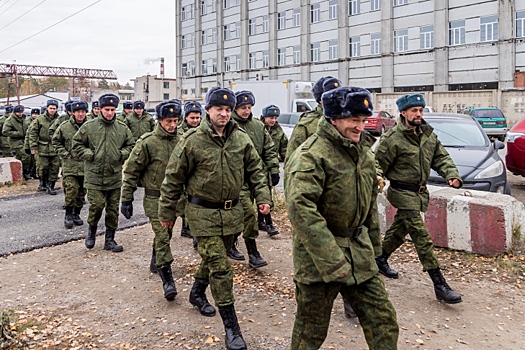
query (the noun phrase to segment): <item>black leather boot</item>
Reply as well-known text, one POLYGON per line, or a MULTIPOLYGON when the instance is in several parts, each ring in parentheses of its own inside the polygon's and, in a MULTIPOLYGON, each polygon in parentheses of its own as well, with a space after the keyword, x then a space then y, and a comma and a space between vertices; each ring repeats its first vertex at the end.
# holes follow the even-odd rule
POLYGON ((48 194, 52 195, 56 195, 57 194, 55 190, 55 182, 53 181, 48 181, 46 184, 46 186, 48 194))
POLYGON ((240 261, 245 260, 245 259, 244 255, 240 253, 237 249, 238 243, 238 235, 236 235, 231 249, 227 252, 227 256, 235 260, 239 260, 240 261))
POLYGON ((110 250, 113 252, 122 252, 123 250, 123 246, 117 244, 115 240, 114 241, 115 234, 115 230, 106 229, 105 240, 104 250, 110 250))
POLYGON ((219 312, 223 321, 225 332, 225 340, 226 346, 228 350, 246 350, 247 346, 243 338, 237 318, 235 310, 233 305, 223 307, 219 307, 219 312))
POLYGON ((173 300, 177 294, 177 290, 176 289, 175 284, 172 273, 171 264, 163 266, 159 269, 159 274, 161 278, 163 283, 164 297, 169 301, 173 300))
POLYGON ((73 217, 73 207, 71 206, 66 206, 65 209, 65 215, 64 224, 67 229, 69 229, 73 228, 74 224, 73 217))
POLYGON ((379 256, 375 258, 380 273, 389 278, 396 279, 400 278, 399 277, 398 272, 390 268, 390 267, 387 261, 390 255, 388 254, 383 250, 382 254, 379 256))
POLYGON ((186 221, 184 217, 182 221, 181 232, 181 237, 192 238, 192 237, 189 226, 188 226, 186 221))
POLYGON ((249 266, 253 268, 259 268, 268 265, 268 264, 261 256, 257 248, 255 239, 245 239, 245 242, 247 249, 249 257, 249 266))
POLYGON ((208 302, 208 298, 206 298, 206 289, 209 286, 196 280, 191 287, 190 296, 190 304, 197 307, 202 316, 210 317, 214 316, 217 312, 213 306, 208 302))
POLYGON ((351 318, 356 318, 357 316, 357 315, 353 309, 350 304, 347 300, 343 298, 344 304, 344 313, 346 317, 351 318))
POLYGON ((158 269, 156 265, 156 252, 154 247, 152 250, 152 254, 150 263, 150 267, 149 268, 151 273, 158 273, 158 269))
POLYGON ((451 288, 446 282, 439 268, 434 269, 427 270, 433 282, 435 293, 437 299, 443 301, 448 304, 454 304, 462 302, 462 299, 460 295, 451 289, 451 288))
POLYGON ((79 226, 83 225, 84 222, 83 221, 80 217, 79 215, 81 211, 82 207, 74 207, 73 212, 73 221, 75 225, 79 226))
POLYGON ((258 213, 258 229, 262 231, 266 231, 267 230, 266 225, 265 219, 265 215, 259 212, 258 213))
POLYGON ((265 214, 266 222, 266 230, 269 236, 274 236, 278 234, 279 234, 279 232, 275 227, 273 224, 272 217, 271 219, 271 214, 267 214, 266 216, 265 214))
POLYGON ((193 243, 192 241, 193 247, 196 251, 198 248, 198 239, 194 236, 192 237, 193 243))
POLYGON ((47 181, 47 177, 46 175, 42 175, 44 176, 40 177, 39 182, 38 191, 42 191, 42 192, 47 190, 46 185, 47 181))
POLYGON ((92 249, 94 247, 96 239, 96 236, 97 226, 93 226, 89 225, 88 232, 88 233, 85 240, 85 245, 88 249, 92 249))

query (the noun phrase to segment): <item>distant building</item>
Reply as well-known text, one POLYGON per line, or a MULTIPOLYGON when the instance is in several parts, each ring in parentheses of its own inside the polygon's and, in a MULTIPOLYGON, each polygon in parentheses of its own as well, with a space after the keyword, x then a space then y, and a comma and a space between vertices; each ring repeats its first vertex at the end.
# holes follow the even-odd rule
POLYGON ((176 79, 164 78, 159 78, 155 75, 148 75, 144 76, 138 77, 134 80, 134 100, 140 100, 145 102, 146 108, 153 108, 160 102, 176 98, 176 79))
MULTIPOLYGON (((68 93, 58 92, 48 92, 44 94, 39 94, 23 96, 20 96, 20 104, 28 108, 38 108, 46 106, 48 100, 53 99, 57 100, 59 102, 59 106, 58 111, 61 112, 65 110, 64 104, 69 98, 68 93)), ((12 106, 18 105, 18 101, 16 97, 10 97, 9 104, 12 106)), ((7 102, 7 98, 0 98, 0 108, 4 109, 7 102)))

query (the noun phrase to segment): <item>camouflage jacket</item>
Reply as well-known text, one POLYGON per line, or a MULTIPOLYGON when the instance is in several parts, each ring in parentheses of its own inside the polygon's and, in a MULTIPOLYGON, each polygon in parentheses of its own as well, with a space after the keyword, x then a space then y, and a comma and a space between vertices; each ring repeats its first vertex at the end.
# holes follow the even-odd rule
POLYGON ((276 151, 280 161, 285 161, 287 149, 288 145, 288 139, 281 126, 276 122, 273 127, 267 129, 274 143, 276 151))
POLYGON ((20 117, 13 113, 5 122, 3 126, 2 133, 3 136, 7 136, 9 139, 9 144, 12 149, 23 149, 24 145, 24 139, 26 135, 29 126, 29 122, 24 116, 20 117))
POLYGON ((62 161, 62 171, 64 176, 71 175, 80 176, 84 176, 84 161, 77 159, 72 156, 72 141, 74 136, 81 126, 76 123, 74 117, 71 117, 59 125, 54 133, 52 140, 52 144, 62 161))
POLYGON ((49 129, 49 133, 52 140, 55 131, 57 130, 58 126, 62 124, 65 121, 69 120, 71 116, 66 112, 66 113, 61 114, 51 125, 49 129))
POLYGON ((179 136, 181 136, 191 128, 187 123, 185 120, 177 126, 177 132, 179 136))
POLYGON ((33 123, 36 118, 29 117, 28 119, 27 117, 28 123, 28 129, 25 136, 24 141, 24 149, 26 150, 30 150, 29 141, 29 137, 30 129, 33 124, 33 123))
MULTIPOLYGON (((384 174, 387 179, 419 186, 426 185, 430 175, 430 170, 434 169, 441 176, 446 179, 457 178, 462 183, 459 173, 449 154, 439 141, 431 126, 423 120, 422 125, 417 128, 418 136, 413 130, 406 127, 404 119, 401 115, 398 124, 382 136, 376 149, 376 159, 384 174)), ((387 198, 392 205, 398 209, 416 210, 424 212, 428 209, 429 193, 427 189, 422 193, 412 191, 395 189, 390 186, 387 191, 387 198)))
POLYGON ((293 243, 294 281, 304 284, 339 282, 349 285, 360 284, 377 274, 378 269, 374 258, 381 253, 381 241, 378 212, 376 203, 378 184, 375 173, 374 156, 370 148, 376 139, 367 134, 363 134, 361 141, 355 145, 348 139, 342 137, 336 129, 322 118, 319 124, 316 134, 307 139, 290 157, 286 165, 287 173, 285 191, 288 216, 293 226, 293 243), (350 228, 361 227, 362 231, 359 235, 351 237, 341 237, 341 233, 350 228), (349 273, 341 278, 344 273, 349 273))
POLYGON ((145 112, 139 117, 134 111, 130 114, 126 116, 125 122, 131 131, 136 141, 144 134, 148 132, 152 132, 155 127, 155 121, 153 117, 149 114, 145 112))
POLYGON ((240 118, 235 112, 232 112, 232 119, 248 134, 256 149, 258 154, 261 158, 266 171, 267 171, 271 174, 279 174, 279 165, 275 146, 271 137, 267 131, 264 124, 260 120, 256 119, 255 120, 251 114, 247 119, 240 118))
MULTIPOLYGON (((262 162, 249 136, 232 121, 226 125, 223 136, 219 136, 211 127, 207 115, 199 126, 191 129, 183 136, 171 155, 166 171, 165 178, 161 187, 161 195, 159 203, 159 220, 164 221, 174 220, 177 214, 177 202, 183 194, 185 189, 188 195, 213 202, 222 202, 239 198, 243 183, 247 183, 258 204, 270 204, 271 200, 269 189, 266 184, 262 162)), ((242 232, 244 228, 244 218, 242 204, 238 203, 230 209, 211 209, 201 206, 188 203, 186 207, 185 214, 194 236, 230 235, 242 232)))
POLYGON ((109 121, 102 117, 84 123, 84 124, 73 137, 72 148, 72 156, 84 161, 85 189, 110 190, 121 187, 122 183, 122 165, 129 155, 134 145, 134 139, 130 131, 125 124, 115 119, 115 117, 109 121))
POLYGON ((308 138, 316 132, 318 123, 320 118, 324 116, 322 105, 319 103, 314 111, 304 113, 300 118, 294 128, 287 146, 287 151, 288 157, 308 138))
POLYGON ((51 138, 49 134, 49 129, 52 124, 56 118, 56 114, 52 119, 49 115, 47 111, 40 115, 32 122, 31 127, 28 132, 29 134, 29 144, 31 150, 37 150, 39 156, 55 156, 57 155, 51 143, 51 138))
POLYGON ((100 111, 98 116, 94 114, 92 113, 94 112, 90 112, 86 114, 86 119, 87 121, 95 119, 100 116, 100 111))
MULTIPOLYGON (((133 193, 137 190, 137 185, 140 179, 146 190, 160 190, 163 180, 168 161, 179 139, 178 133, 170 134, 159 124, 157 124, 153 132, 144 134, 137 142, 132 151, 124 169, 124 177, 121 197, 123 201, 133 201, 133 193)), ((147 202, 151 200, 158 202, 159 196, 153 196, 146 194, 144 197, 144 208, 148 217, 157 217, 156 205, 151 205, 147 202), (154 210, 149 210, 152 206, 154 210)))
MULTIPOLYGON (((3 136, 2 130, 4 125, 5 121, 9 118, 10 114, 9 115, 5 114, 4 116, 0 117, 0 146, 3 148, 10 148, 9 143, 9 139, 7 136, 3 136)), ((4 157, 6 157, 5 154, 4 157)))
POLYGON ((125 123, 125 121, 127 117, 129 114, 125 113, 127 112, 122 111, 118 116, 117 114, 117 120, 118 120, 125 123))

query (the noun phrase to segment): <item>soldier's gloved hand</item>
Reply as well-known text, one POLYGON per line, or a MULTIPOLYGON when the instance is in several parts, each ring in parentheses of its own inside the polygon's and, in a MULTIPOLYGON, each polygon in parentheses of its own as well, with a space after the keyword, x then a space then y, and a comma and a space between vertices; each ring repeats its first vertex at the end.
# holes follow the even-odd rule
POLYGON ((378 193, 382 193, 385 186, 385 182, 383 178, 384 177, 378 176, 377 175, 378 184, 379 190, 378 188, 378 193))
POLYGON ((31 155, 31 150, 29 149, 24 149, 24 150, 27 155, 31 155))
POLYGON ((271 174, 271 178, 272 186, 276 186, 279 182, 280 181, 280 177, 279 174, 271 174))
POLYGON ((130 219, 132 217, 133 213, 133 208, 132 201, 126 201, 121 203, 121 212, 124 216, 126 219, 130 219))

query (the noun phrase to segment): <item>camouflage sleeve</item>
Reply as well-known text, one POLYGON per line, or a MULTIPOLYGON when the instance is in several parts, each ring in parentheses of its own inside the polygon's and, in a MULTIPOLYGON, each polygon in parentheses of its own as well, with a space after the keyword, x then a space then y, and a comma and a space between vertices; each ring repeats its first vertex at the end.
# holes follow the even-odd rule
POLYGON ((287 151, 287 155, 290 156, 307 138, 307 130, 305 126, 299 124, 294 127, 290 139, 288 143, 287 151))
POLYGON ((59 126, 54 133, 51 142, 53 147, 55 151, 59 156, 60 158, 65 159, 72 155, 68 152, 65 146, 66 141, 63 135, 62 128, 59 126))
POLYGON ((61 118, 57 117, 50 126, 49 129, 49 134, 51 138, 52 138, 55 132, 58 128, 61 123, 61 118))
MULTIPOLYGON (((379 222, 379 216, 377 204, 378 188, 378 181, 375 177, 374 181, 372 193, 372 198, 370 206, 364 224, 368 229, 368 234, 374 249, 375 256, 381 255, 382 251, 382 243, 380 227, 379 222)), ((376 169, 377 171, 377 161, 375 161, 376 169)))
POLYGON ((34 126, 34 123, 31 123, 28 128, 28 129, 24 138, 24 149, 26 150, 30 150, 29 139, 29 135, 33 126, 34 126))
POLYGON ((244 159, 244 178, 249 187, 251 192, 255 198, 257 204, 272 204, 269 188, 267 184, 265 172, 263 170, 263 164, 261 159, 258 155, 253 143, 249 141, 249 137, 246 135, 247 140, 246 145, 244 159))
POLYGON ((158 217, 160 221, 168 221, 175 220, 177 216, 177 204, 184 191, 184 186, 186 182, 186 177, 189 172, 193 172, 194 164, 193 152, 189 151, 186 146, 186 141, 183 137, 176 146, 171 155, 167 165, 163 182, 160 189, 161 195, 159 200, 158 213, 158 217))
POLYGON ((455 178, 459 180, 462 187, 463 183, 458 170, 448 152, 442 145, 440 141, 436 138, 436 146, 434 151, 434 155, 432 161, 431 168, 435 170, 441 176, 445 179, 449 180, 455 178))
POLYGON ((88 161, 93 161, 94 157, 94 153, 89 146, 89 138, 87 134, 87 127, 86 129, 87 124, 84 124, 77 132, 74 136, 72 140, 72 147, 71 152, 74 158, 81 160, 88 161))
POLYGON ((279 174, 279 163, 276 148, 276 146, 266 128, 264 128, 264 147, 262 157, 265 166, 271 174, 279 174))
POLYGON ((389 168, 393 164, 396 155, 394 147, 390 145, 389 138, 381 136, 379 143, 375 151, 375 159, 376 173, 381 176, 386 176, 389 168))
POLYGON ((149 155, 143 141, 138 141, 134 147, 127 161, 124 169, 124 173, 122 189, 121 199, 124 203, 124 201, 133 201, 133 193, 136 191, 141 172, 144 170, 149 163, 149 155))
POLYGON ((154 131, 156 123, 155 124, 155 119, 152 117, 151 116, 150 123, 150 131, 154 131))
POLYGON ((39 131, 41 126, 39 120, 38 119, 34 120, 30 127, 28 131, 29 145, 31 150, 38 150, 38 145, 39 131))
POLYGON ((120 148, 121 157, 121 161, 122 163, 127 160, 135 144, 135 139, 132 134, 130 129, 129 128, 127 129, 123 128, 126 132, 126 137, 125 142, 121 149, 120 148))
POLYGON ((288 139, 285 133, 283 132, 282 131, 280 142, 279 154, 281 161, 285 162, 283 161, 287 158, 286 157, 288 145, 288 139))
POLYGON ((285 186, 286 205, 289 219, 293 228, 293 235, 305 249, 308 256, 314 263, 320 275, 326 283, 334 281, 352 270, 350 263, 346 259, 344 253, 339 247, 333 235, 328 229, 326 221, 317 208, 317 203, 322 195, 326 179, 326 175, 323 168, 313 156, 303 153, 300 157, 294 156, 291 160, 285 186))
POLYGON ((9 117, 4 123, 2 130, 2 135, 4 136, 16 138, 23 137, 23 132, 18 131, 14 125, 13 124, 13 117, 9 117))

